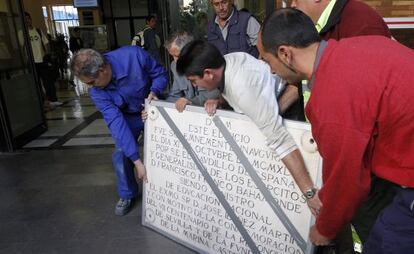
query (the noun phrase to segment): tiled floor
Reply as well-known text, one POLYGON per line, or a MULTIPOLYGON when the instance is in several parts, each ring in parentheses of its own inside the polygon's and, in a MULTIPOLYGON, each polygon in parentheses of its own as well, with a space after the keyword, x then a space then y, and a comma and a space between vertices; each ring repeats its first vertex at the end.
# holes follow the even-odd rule
POLYGON ((88 97, 76 98, 74 93, 70 91, 59 92, 60 100, 66 104, 47 113, 49 130, 37 139, 26 145, 22 151, 12 154, 4 154, 0 156, 0 253, 57 253, 133 253, 137 254, 156 253, 193 253, 192 251, 141 225, 141 199, 137 202, 136 207, 125 217, 115 217, 113 210, 117 199, 115 179, 111 164, 111 155, 113 148, 113 142, 102 118, 88 97))

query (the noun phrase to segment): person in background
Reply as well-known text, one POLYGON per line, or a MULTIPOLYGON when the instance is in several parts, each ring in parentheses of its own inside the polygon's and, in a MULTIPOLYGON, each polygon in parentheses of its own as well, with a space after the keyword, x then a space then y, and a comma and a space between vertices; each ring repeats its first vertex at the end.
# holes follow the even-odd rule
POLYGON ((74 54, 79 50, 84 47, 82 38, 80 36, 80 28, 78 27, 74 27, 72 31, 72 33, 69 40, 69 48, 72 53, 73 54, 74 54))
POLYGON ((193 41, 193 37, 185 32, 177 32, 172 34, 165 44, 166 48, 173 59, 173 61, 171 64, 171 70, 174 78, 172 87, 166 100, 170 102, 174 102, 177 110, 181 112, 185 109, 186 105, 190 105, 203 106, 213 107, 217 108, 219 104, 220 93, 218 89, 208 91, 202 88, 198 89, 199 88, 193 86, 189 80, 184 76, 178 75, 176 68, 177 61, 180 55, 180 53, 183 47, 190 42, 193 41))
MULTIPOLYGON (((280 158, 289 170, 301 191, 302 191, 313 214, 317 214, 321 205, 316 195, 317 191, 305 165, 301 154, 296 144, 282 123, 282 119, 278 112, 278 107, 275 92, 275 78, 272 74, 269 66, 265 63, 244 52, 233 53, 222 56, 221 52, 213 45, 205 41, 197 40, 186 45, 182 50, 177 63, 177 71, 179 75, 184 75, 191 81, 194 86, 203 88, 211 91, 217 89, 221 91, 223 97, 236 112, 244 114, 253 121, 266 138, 266 142, 269 148, 276 152, 280 158)), ((210 114, 208 107, 206 111, 210 114)))
POLYGON ((89 94, 98 109, 102 114, 116 144, 116 150, 112 156, 113 164, 116 173, 118 193, 120 198, 115 207, 115 214, 121 216, 129 212, 138 193, 138 186, 134 173, 134 166, 137 171, 138 178, 146 180, 146 171, 139 154, 137 140, 144 127, 141 117, 142 105, 146 97, 150 100, 155 99, 162 94, 167 84, 168 78, 166 70, 142 48, 134 46, 126 46, 102 55, 93 49, 82 49, 76 52, 71 62, 71 69, 76 77, 89 86, 89 94))
POLYGON ((234 52, 246 52, 257 58, 258 57, 258 53, 256 45, 257 41, 257 35, 260 29, 260 25, 256 19, 249 12, 241 12, 237 10, 233 3, 233 0, 210 0, 210 2, 213 7, 215 14, 212 20, 209 21, 207 36, 207 40, 212 44, 218 48, 223 55, 234 52))
MULTIPOLYGON (((312 126, 312 133, 323 161, 322 177, 324 185, 317 194, 323 205, 314 225, 310 230, 310 240, 317 245, 327 246, 352 219, 362 202, 368 197, 372 174, 393 184, 396 195, 393 200, 379 215, 363 247, 363 253, 410 253, 414 248, 414 164, 413 156, 414 144, 411 140, 414 132, 414 106, 411 102, 414 95, 412 87, 414 83, 414 51, 384 36, 363 36, 336 40, 322 41, 311 19, 300 10, 288 8, 276 11, 267 17, 262 28, 262 35, 258 44, 263 58, 279 76, 293 83, 306 79, 312 95, 306 106, 306 114, 312 126)), ((371 205, 383 201, 378 200, 371 205)))
MULTIPOLYGON (((43 94, 43 97, 46 106, 51 106, 53 107, 62 105, 62 102, 59 102, 57 98, 55 83, 56 79, 56 75, 50 75, 49 71, 58 67, 53 65, 52 57, 50 53, 50 45, 46 35, 38 28, 35 28, 32 23, 32 19, 29 13, 25 12, 25 20, 28 30, 29 38, 36 70, 37 73, 43 86, 39 88, 43 92, 43 88, 46 94, 43 94)), ((23 32, 19 30, 18 35, 19 41, 22 46, 24 45, 24 41, 23 32)))
POLYGON ((55 61, 58 72, 58 76, 62 81, 65 77, 67 66, 67 61, 69 54, 68 55, 69 50, 68 46, 66 42, 63 34, 57 34, 56 39, 57 40, 50 40, 51 52, 55 61))
MULTIPOLYGON (((69 41, 69 48, 73 56, 78 50, 83 49, 84 45, 84 44, 82 39, 80 35, 80 28, 78 27, 74 27, 71 34, 69 41)), ((69 83, 74 87, 77 94, 78 96, 82 95, 81 90, 87 90, 85 89, 81 89, 85 87, 84 86, 76 77, 74 77, 73 73, 70 73, 69 83)))
POLYGON ((161 40, 157 34, 156 32, 157 20, 156 16, 154 15, 149 15, 146 19, 146 25, 144 29, 136 34, 133 39, 130 45, 134 45, 139 46, 143 48, 149 52, 158 62, 161 62, 160 52, 161 40))

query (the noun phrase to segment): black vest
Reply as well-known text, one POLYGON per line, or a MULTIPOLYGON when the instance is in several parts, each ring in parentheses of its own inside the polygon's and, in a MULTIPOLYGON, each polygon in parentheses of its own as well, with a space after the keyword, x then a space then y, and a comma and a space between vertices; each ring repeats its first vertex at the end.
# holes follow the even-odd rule
POLYGON ((233 14, 229 21, 228 26, 228 31, 226 40, 223 38, 220 27, 215 22, 215 17, 209 22, 208 35, 208 42, 216 46, 223 55, 234 52, 244 52, 248 53, 257 58, 258 56, 258 51, 255 45, 249 46, 249 38, 246 32, 247 28, 248 22, 252 14, 245 12, 240 12, 233 6, 233 14))

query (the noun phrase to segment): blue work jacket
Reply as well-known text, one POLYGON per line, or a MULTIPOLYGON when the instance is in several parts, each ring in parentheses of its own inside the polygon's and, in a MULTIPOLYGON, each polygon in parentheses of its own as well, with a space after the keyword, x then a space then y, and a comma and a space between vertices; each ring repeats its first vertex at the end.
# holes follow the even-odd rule
POLYGON ((118 147, 122 149, 125 155, 133 161, 139 159, 138 147, 136 140, 143 126, 141 118, 141 113, 145 99, 151 90, 158 96, 162 95, 168 81, 168 77, 166 69, 153 58, 144 50, 136 46, 126 46, 110 52, 103 55, 111 66, 112 72, 112 80, 105 88, 94 87, 89 89, 89 94, 93 100, 96 106, 103 116, 118 147))

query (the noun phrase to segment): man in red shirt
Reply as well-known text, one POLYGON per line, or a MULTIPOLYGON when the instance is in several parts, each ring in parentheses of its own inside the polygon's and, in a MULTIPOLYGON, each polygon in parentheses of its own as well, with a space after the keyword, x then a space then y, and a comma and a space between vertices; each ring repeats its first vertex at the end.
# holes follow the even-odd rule
MULTIPOLYGON (((391 38, 391 33, 381 16, 372 8, 363 2, 355 0, 291 0, 291 7, 300 10, 310 17, 320 36, 325 40, 333 39, 338 40, 357 36, 374 35, 379 35, 391 38)), ((391 189, 390 183, 374 177, 372 180, 370 196, 362 206, 351 222, 356 230, 362 242, 365 242, 373 225, 377 216, 384 207, 390 203, 393 197, 394 193, 391 189), (372 206, 372 202, 377 203, 372 206)), ((289 85, 278 101, 282 111, 289 107, 288 112, 282 116, 289 118, 294 111, 298 113, 297 119, 303 119, 303 108, 304 100, 301 86, 289 85)), ((343 253, 345 249, 353 250, 353 246, 351 228, 347 227, 336 241, 336 250, 343 253)))
POLYGON ((312 132, 323 160, 323 178, 324 184, 318 194, 323 205, 310 232, 310 240, 317 245, 327 245, 352 218, 358 208, 368 195, 370 188, 371 174, 396 184, 396 195, 392 203, 386 207, 378 218, 364 246, 364 253, 410 253, 414 248, 414 146, 413 138, 414 128, 414 105, 412 101, 414 94, 414 52, 398 43, 382 36, 371 36, 357 37, 335 41, 321 41, 311 19, 299 10, 289 8, 276 11, 266 19, 258 45, 261 55, 278 75, 290 82, 297 82, 304 79, 309 81, 308 85, 312 93, 306 108, 306 113, 312 126, 312 132))
MULTIPOLYGON (((345 38, 367 35, 381 35, 391 38, 391 34, 382 17, 372 8, 363 2, 356 0, 291 0, 291 7, 298 9, 302 11, 311 18, 321 37, 326 40, 331 39, 339 40, 345 38)), ((283 117, 296 120, 304 119, 303 112, 303 102, 302 89, 294 85, 288 85, 279 100, 280 110, 284 113, 283 117)))

